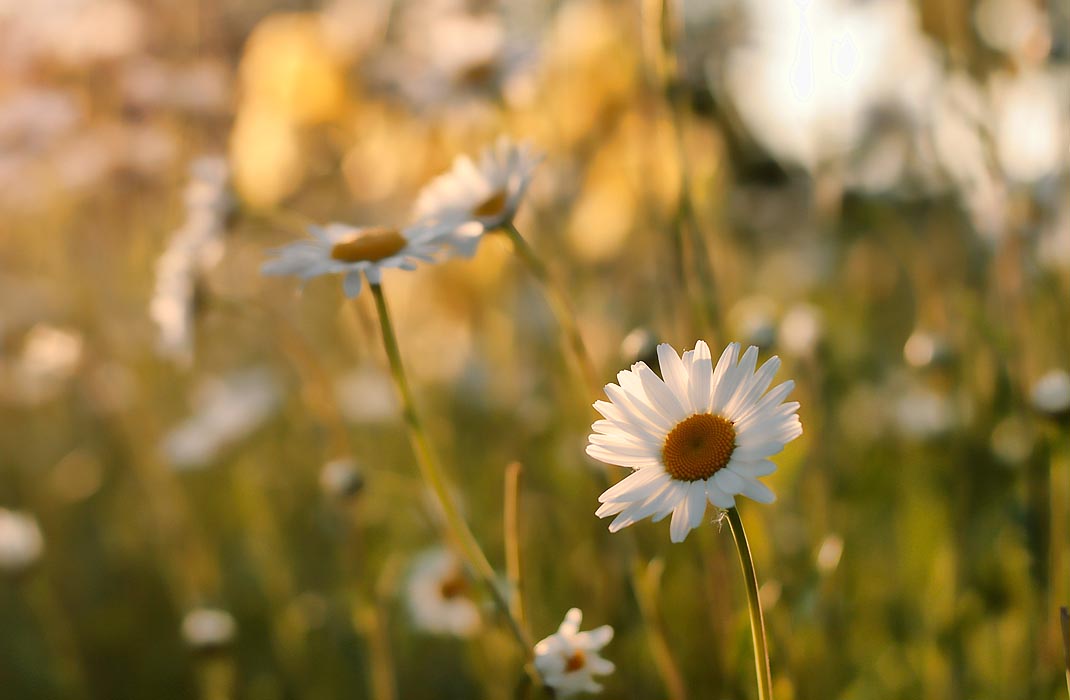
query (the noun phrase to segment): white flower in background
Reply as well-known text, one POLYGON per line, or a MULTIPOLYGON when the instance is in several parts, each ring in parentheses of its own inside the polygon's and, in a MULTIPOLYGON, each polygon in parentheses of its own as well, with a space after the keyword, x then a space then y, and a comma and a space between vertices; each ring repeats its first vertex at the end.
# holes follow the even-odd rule
POLYGON ((474 254, 482 234, 511 224, 537 165, 541 158, 528 143, 518 144, 503 136, 494 145, 483 150, 477 163, 466 155, 458 155, 449 171, 432 180, 420 193, 415 208, 415 219, 437 222, 449 229, 451 246, 458 255, 469 258, 474 254))
POLYGON ((1070 114, 1067 104, 1070 84, 1064 76, 1052 72, 1026 71, 1013 76, 998 74, 990 80, 989 87, 992 98, 996 151, 1004 172, 1015 182, 1031 183, 1058 172, 1067 165, 1067 150, 1070 145, 1067 126, 1070 114))
POLYGON ((804 302, 800 302, 793 305, 784 315, 780 322, 777 334, 778 345, 788 354, 799 357, 812 356, 823 334, 824 324, 822 312, 817 306, 804 302))
POLYGON ((44 540, 36 519, 26 513, 0 508, 0 571, 15 574, 23 572, 34 564, 40 557, 44 548, 44 540))
POLYGON ((757 478, 775 472, 776 466, 769 459, 802 433, 797 402, 782 403, 795 384, 789 380, 766 392, 781 362, 774 356, 755 371, 758 351, 753 345, 739 358, 740 344, 730 343, 714 368, 707 343, 701 341, 681 358, 667 343, 657 346, 663 381, 642 361, 617 374, 618 383, 605 386, 611 402, 597 401, 594 406, 605 418, 594 423, 586 454, 605 463, 632 468, 636 471, 598 497, 602 505, 595 513, 600 517, 618 515, 609 528, 612 533, 649 516, 656 522, 672 514, 670 533, 672 542, 680 542, 702 522, 708 501, 721 509, 735 506, 734 495, 741 494, 763 503, 773 503, 776 495, 757 478))
POLYGON ((32 405, 38 404, 55 398, 78 370, 81 365, 84 353, 84 340, 81 334, 73 330, 44 324, 39 324, 32 327, 24 339, 21 352, 11 367, 11 375, 6 382, 16 401, 32 405))
POLYGON ((194 399, 195 409, 193 415, 171 430, 165 438, 162 448, 164 455, 174 468, 182 470, 205 466, 223 449, 244 438, 275 413, 281 400, 281 390, 274 376, 262 368, 238 370, 222 378, 206 380, 199 385, 194 399))
POLYGON ((452 552, 442 549, 435 549, 423 553, 416 558, 407 584, 407 599, 410 615, 415 626, 430 633, 465 637, 470 637, 479 631, 482 625, 479 609, 471 596, 471 586, 460 561, 452 552))
POLYGON ((851 152, 867 130, 872 114, 879 108, 917 114, 924 111, 925 97, 932 88, 939 62, 920 29, 917 12, 907 0, 861 3, 844 0, 815 0, 780 3, 750 0, 743 3, 749 32, 748 40, 730 53, 725 76, 729 95, 753 136, 780 161, 794 163, 811 170, 851 152))
POLYGON ((538 642, 534 647, 535 657, 534 663, 545 684, 555 690, 558 697, 567 697, 582 692, 599 693, 603 686, 594 680, 594 676, 608 675, 615 670, 615 665, 600 655, 601 649, 612 640, 614 632, 609 624, 584 632, 579 631, 583 613, 577 608, 572 608, 567 613, 557 632, 538 642))
POLYGON ((266 275, 292 275, 304 280, 327 274, 344 274, 343 287, 348 298, 359 295, 365 275, 371 284, 380 284, 383 269, 394 268, 413 271, 419 262, 434 262, 443 245, 445 229, 439 226, 421 224, 401 229, 381 226, 355 227, 338 223, 331 223, 324 227, 313 226, 308 228, 313 238, 295 242, 275 250, 276 258, 264 264, 261 271, 266 275))
POLYGON ((1038 411, 1051 415, 1058 415, 1067 413, 1070 409, 1070 374, 1061 369, 1053 369, 1044 374, 1033 384, 1030 396, 1033 407, 1038 411))
POLYGON ((196 159, 190 166, 190 180, 184 192, 186 215, 184 223, 172 236, 167 248, 158 260, 156 266, 156 287, 150 306, 150 314, 158 327, 158 349, 161 354, 185 365, 192 361, 197 287, 204 273, 219 262, 223 254, 226 219, 233 205, 226 161, 220 157, 207 156, 196 159))
POLYGON ((364 478, 361 471, 353 460, 349 458, 340 458, 331 460, 325 464, 320 473, 319 483, 324 493, 329 496, 342 499, 354 496, 361 491, 364 485, 364 478))
POLYGON ((952 429, 957 420, 956 408, 950 396, 923 385, 911 383, 902 388, 892 407, 894 423, 902 435, 915 439, 924 439, 936 437, 952 429))
POLYGON ((206 651, 219 649, 229 644, 235 636, 237 625, 232 615, 224 610, 212 608, 199 608, 189 612, 183 619, 181 629, 183 638, 188 645, 194 649, 206 651))

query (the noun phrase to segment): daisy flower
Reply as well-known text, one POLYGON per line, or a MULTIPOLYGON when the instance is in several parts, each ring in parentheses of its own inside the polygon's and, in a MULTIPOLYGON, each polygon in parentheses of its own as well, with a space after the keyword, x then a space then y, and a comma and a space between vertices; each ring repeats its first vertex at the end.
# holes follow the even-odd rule
POLYGON ((610 674, 615 670, 615 665, 601 656, 599 652, 613 637, 613 628, 607 625, 585 632, 579 631, 583 613, 577 608, 572 608, 567 613, 557 632, 538 642, 534 647, 535 657, 534 664, 546 685, 552 687, 559 697, 567 697, 580 692, 598 693, 603 687, 594 680, 594 676, 610 674))
POLYGON ((314 226, 309 227, 312 238, 295 242, 275 250, 276 257, 263 265, 262 273, 266 275, 293 275, 305 280, 325 274, 344 274, 343 287, 348 298, 359 295, 365 275, 371 284, 380 284, 382 270, 389 268, 414 270, 418 262, 433 262, 442 245, 443 229, 421 225, 400 229, 381 226, 355 227, 339 223, 331 223, 324 227, 314 226))
POLYGON ((797 402, 782 403, 795 384, 789 380, 766 392, 781 362, 775 356, 756 370, 758 347, 750 346, 740 359, 740 344, 729 344, 714 368, 708 344, 699 340, 694 350, 685 352, 682 358, 666 343, 657 347, 663 381, 643 361, 618 374, 618 383, 605 386, 610 402, 598 401, 593 406, 605 418, 594 423, 586 454, 602 462, 632 468, 634 472, 599 496, 598 517, 616 515, 609 528, 612 533, 649 516, 656 522, 672 514, 670 530, 671 542, 682 542, 702 521, 708 501, 718 508, 734 508, 734 495, 741 494, 765 504, 776 500, 772 491, 756 479, 776 471, 769 458, 802 433, 797 402))
POLYGON ((437 222, 450 229, 452 247, 459 256, 472 257, 483 233, 508 226, 512 222, 536 166, 541 158, 528 143, 518 144, 503 136, 494 146, 484 149, 477 163, 466 155, 457 156, 450 170, 431 181, 420 193, 415 208, 415 219, 437 222))
POLYGON ((472 592, 470 583, 464 572, 460 561, 452 552, 442 549, 434 549, 421 554, 414 564, 407 588, 408 606, 412 620, 417 627, 428 632, 459 637, 471 637, 480 630, 482 621, 479 609, 471 596, 472 592))

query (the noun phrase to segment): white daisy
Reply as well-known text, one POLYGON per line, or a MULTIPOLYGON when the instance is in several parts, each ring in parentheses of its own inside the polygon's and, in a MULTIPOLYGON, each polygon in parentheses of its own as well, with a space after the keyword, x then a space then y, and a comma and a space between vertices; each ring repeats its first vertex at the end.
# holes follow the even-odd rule
POLYGON ((44 551, 44 539, 36 519, 27 513, 0 508, 0 572, 13 574, 22 573, 38 561, 44 551))
POLYGON ((503 136, 493 147, 485 148, 481 153, 478 164, 466 155, 457 156, 450 170, 431 181, 420 193, 415 208, 415 219, 438 222, 450 229, 452 247, 459 256, 472 257, 482 234, 509 225, 516 213, 536 166, 541 158, 528 143, 518 144, 503 136))
POLYGON ((327 274, 344 274, 343 288, 348 297, 358 296, 362 286, 362 279, 365 275, 371 284, 380 284, 382 270, 389 268, 414 270, 418 262, 433 262, 442 247, 447 230, 431 225, 418 225, 401 229, 381 226, 355 227, 339 223, 331 223, 324 227, 309 226, 312 238, 295 242, 274 250, 277 257, 261 266, 264 275, 293 275, 305 280, 327 274))
POLYGON ((598 401, 593 405, 605 418, 594 423, 586 453, 599 461, 635 469, 633 473, 598 497, 602 505, 595 513, 600 517, 618 515, 608 527, 612 533, 650 515, 656 523, 672 513, 670 532, 672 542, 680 542, 703 521, 707 500, 719 508, 735 507, 734 495, 741 494, 765 504, 775 501, 775 494, 756 478, 775 472, 775 464, 768 459, 802 433, 797 402, 782 403, 795 384, 788 380, 765 393, 781 362, 774 356, 755 372, 758 349, 752 345, 739 359, 740 344, 730 343, 714 368, 707 343, 701 341, 681 359, 667 343, 657 346, 663 381, 642 361, 617 374, 618 383, 605 386, 610 402, 598 401))
POLYGON ((482 621, 479 609, 472 597, 472 588, 459 560, 452 552, 442 549, 434 549, 421 554, 415 561, 407 588, 408 607, 414 624, 419 628, 428 632, 459 637, 471 637, 481 629, 482 621))
POLYGON ((594 680, 594 676, 610 674, 615 670, 615 665, 598 653, 612 639, 614 632, 612 626, 604 625, 596 629, 584 632, 579 631, 583 613, 577 608, 572 608, 567 613, 557 632, 538 642, 534 647, 535 657, 534 663, 544 682, 555 690, 558 697, 567 697, 580 692, 598 693, 603 687, 594 680))

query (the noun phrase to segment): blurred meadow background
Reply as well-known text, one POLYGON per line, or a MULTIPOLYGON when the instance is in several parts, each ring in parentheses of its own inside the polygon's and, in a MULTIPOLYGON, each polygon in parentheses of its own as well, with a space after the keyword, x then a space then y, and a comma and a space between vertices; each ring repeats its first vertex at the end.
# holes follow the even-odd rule
MULTIPOLYGON (((302 236, 307 223, 405 223, 419 189, 462 153, 475 153, 506 133, 544 154, 515 223, 567 291, 602 384, 663 341, 679 349, 738 341, 785 360, 777 380, 794 378, 805 434, 776 459, 774 506, 741 500, 761 587, 777 699, 1054 700, 1068 693, 1058 607, 1070 604, 1070 9, 1067 0, 782 0, 324 0, 0 0, 0 697, 7 699, 514 698, 524 662, 483 591, 458 573, 436 588, 445 551, 405 433, 370 294, 347 300, 337 277, 307 283, 260 275, 269 250, 302 236), (436 594, 464 603, 446 620, 434 609, 436 594)), ((383 282, 419 407, 473 532, 504 577, 509 527, 518 540, 527 622, 536 640, 553 633, 568 608, 583 608, 586 628, 613 625, 605 698, 755 698, 747 605, 730 534, 711 522, 670 546, 665 523, 629 527, 642 568, 643 600, 661 624, 683 683, 663 683, 628 582, 621 538, 595 516, 601 467, 583 453, 597 398, 578 381, 547 299, 503 236, 488 236, 473 259, 386 273, 383 282)))

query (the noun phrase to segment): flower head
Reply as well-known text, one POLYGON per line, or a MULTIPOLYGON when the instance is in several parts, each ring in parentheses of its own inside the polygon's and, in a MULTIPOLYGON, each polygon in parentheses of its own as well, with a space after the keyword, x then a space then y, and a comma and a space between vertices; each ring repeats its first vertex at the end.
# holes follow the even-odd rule
POLYGON ((444 229, 429 225, 419 225, 401 229, 381 226, 355 227, 338 223, 331 223, 324 227, 313 226, 308 228, 313 238, 295 242, 276 250, 276 257, 263 265, 262 272, 266 275, 294 275, 304 280, 326 274, 344 274, 343 287, 348 298, 358 296, 362 286, 362 279, 365 275, 371 284, 380 284, 382 270, 389 268, 414 270, 418 262, 433 262, 442 246, 444 229))
POLYGON ((534 647, 535 657, 534 663, 546 684, 556 690, 559 697, 566 697, 581 692, 601 692, 602 686, 594 680, 594 675, 605 675, 613 672, 616 666, 598 653, 613 638, 613 628, 607 625, 585 632, 579 631, 583 613, 577 608, 572 608, 567 613, 557 632, 538 642, 534 647))
POLYGON ((450 170, 431 181, 419 194, 414 214, 418 220, 438 222, 449 229, 452 246, 456 253, 465 257, 472 257, 483 233, 509 225, 514 217, 540 158, 529 144, 516 144, 503 136, 492 146, 483 150, 477 163, 466 155, 457 156, 450 170))
POLYGON ((752 346, 739 358, 740 344, 729 344, 714 368, 708 344, 699 340, 694 350, 685 352, 682 358, 666 343, 657 348, 663 380, 641 361, 618 374, 618 383, 605 386, 610 402, 598 401, 593 405, 605 418, 594 423, 586 453, 601 462, 633 468, 634 472, 599 496, 598 517, 617 515, 609 527, 611 533, 649 516, 656 522, 672 514, 670 533, 672 542, 680 542, 702 522, 708 501, 721 509, 735 506, 734 496, 740 493, 765 504, 775 501, 774 493, 757 479, 776 470, 769 458, 802 433, 797 402, 782 403, 795 384, 789 380, 766 392, 781 362, 775 356, 756 370, 758 349, 752 346))
POLYGON ((44 539, 36 519, 26 513, 0 508, 0 573, 16 574, 25 571, 38 561, 44 549, 44 539))
POLYGON ((419 628, 431 633, 467 637, 474 635, 481 627, 480 611, 471 596, 471 586, 457 557, 448 550, 436 549, 424 553, 417 558, 408 582, 407 595, 410 614, 415 625, 419 628))

